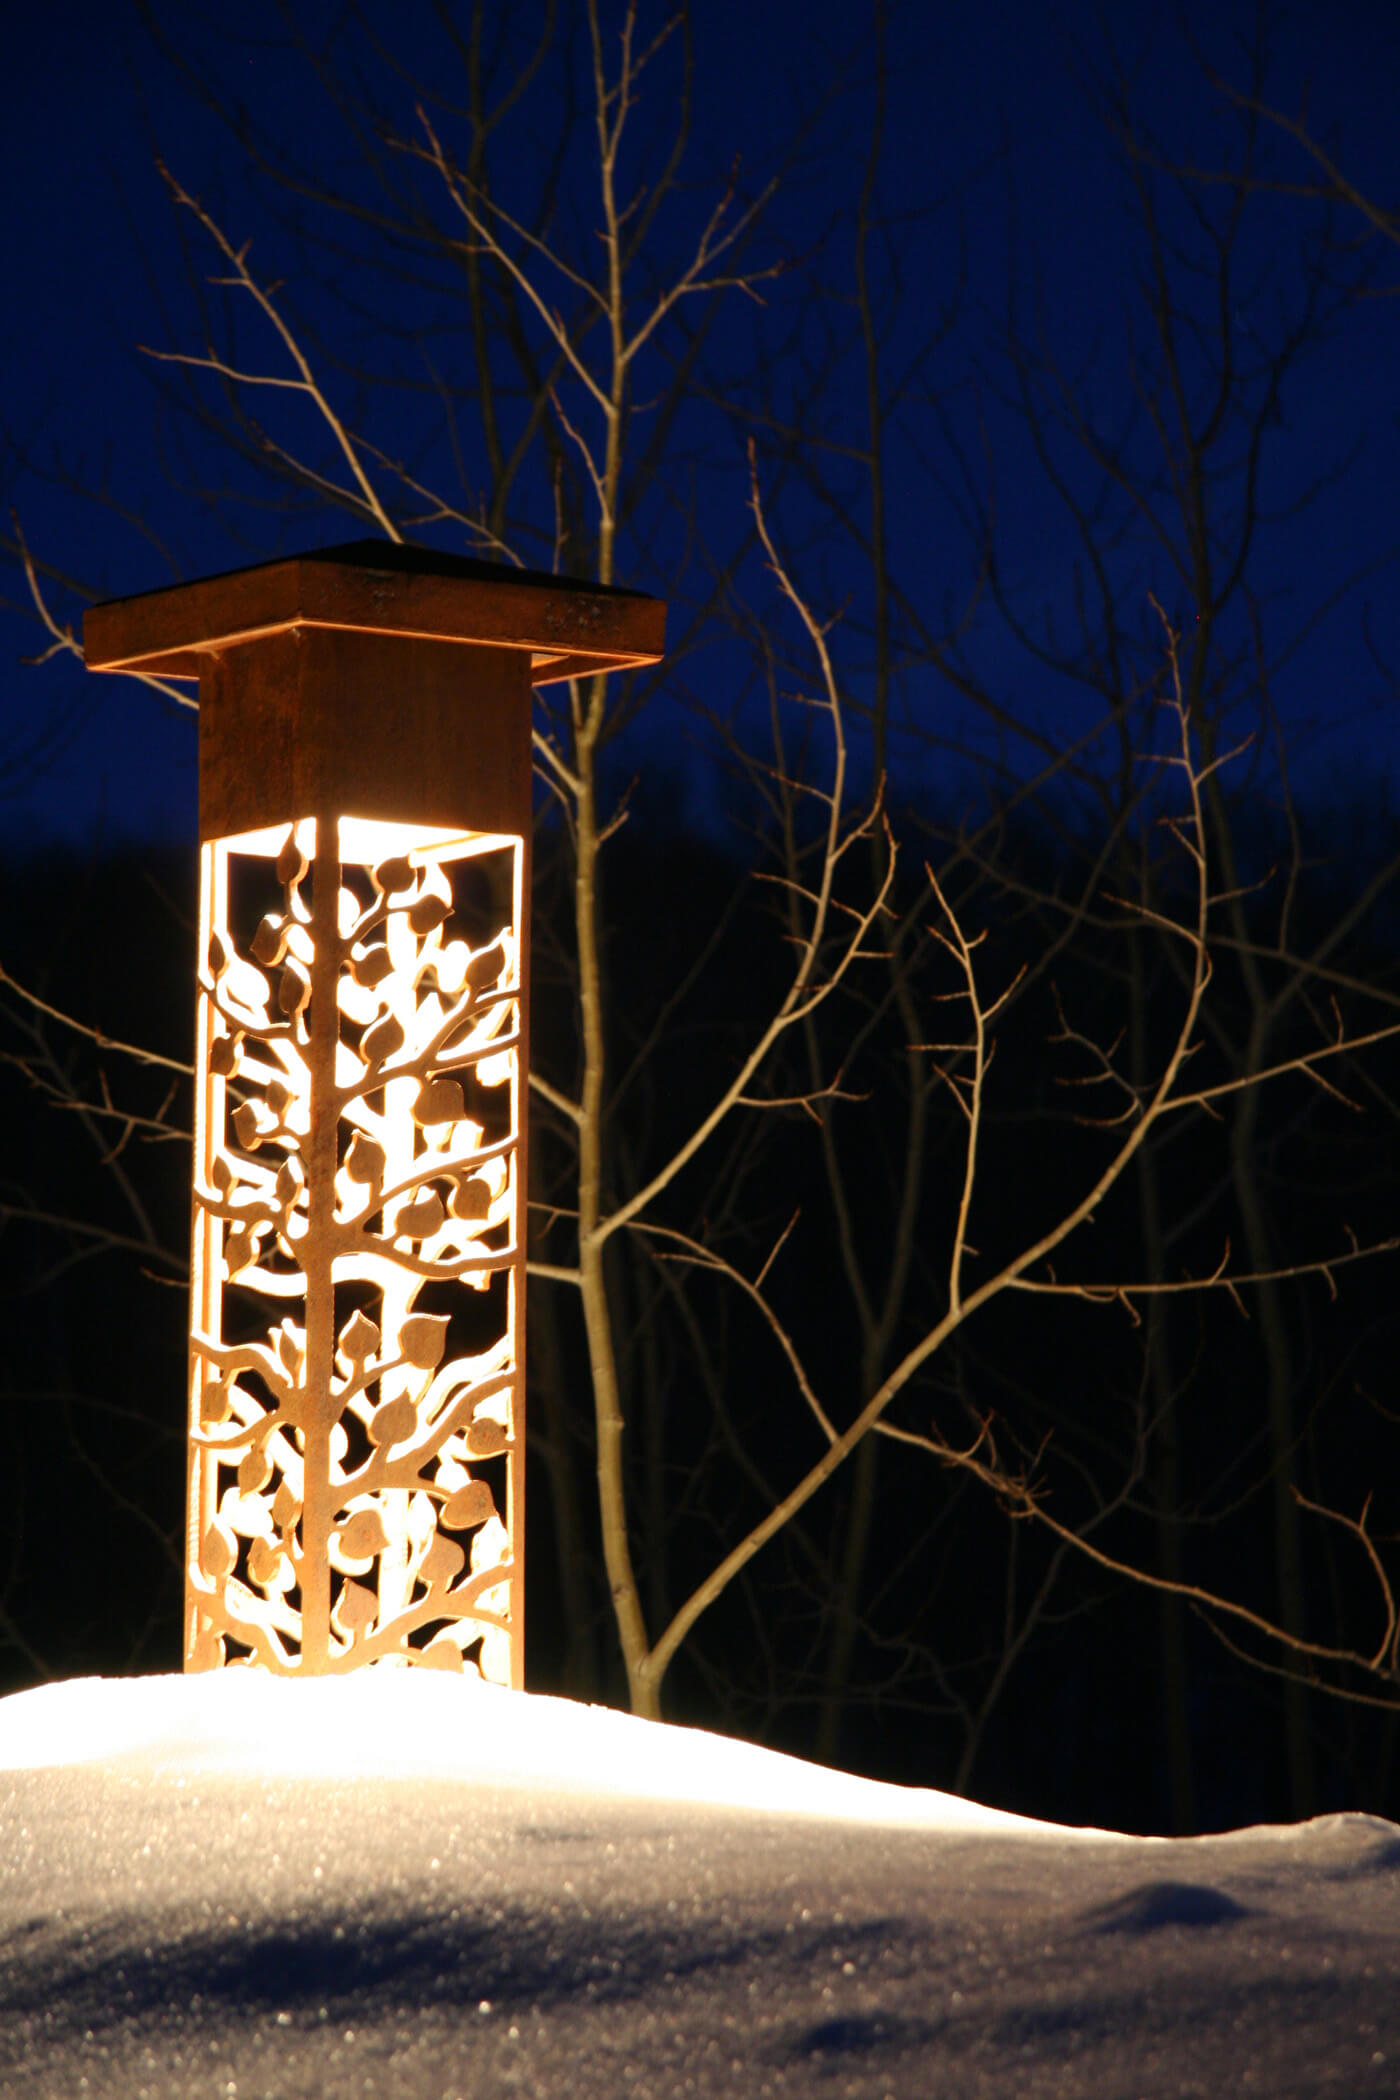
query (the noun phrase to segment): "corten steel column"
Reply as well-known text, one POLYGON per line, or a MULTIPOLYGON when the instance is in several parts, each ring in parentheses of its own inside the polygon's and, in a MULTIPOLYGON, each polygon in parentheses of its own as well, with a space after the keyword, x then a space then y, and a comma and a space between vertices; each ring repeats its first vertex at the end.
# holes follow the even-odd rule
POLYGON ((246 1661, 283 1673, 326 1673, 395 1658, 522 1683, 523 1323, 532 684, 658 660, 666 608, 653 598, 365 541, 92 608, 84 621, 87 666, 199 679, 202 866, 193 1222, 185 1668, 246 1661))

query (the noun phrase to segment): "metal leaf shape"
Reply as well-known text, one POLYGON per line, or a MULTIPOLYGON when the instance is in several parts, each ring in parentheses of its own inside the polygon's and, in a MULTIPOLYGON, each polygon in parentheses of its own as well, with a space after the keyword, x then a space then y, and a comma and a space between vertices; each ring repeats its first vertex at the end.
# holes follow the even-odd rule
POLYGON ((502 943, 498 941, 473 956, 466 969, 465 982, 473 992, 478 992, 496 983, 503 973, 506 965, 505 952, 502 943))
POLYGON ((252 1102, 243 1102, 234 1112, 232 1120, 238 1143, 246 1150, 256 1150, 261 1141, 259 1106, 252 1102))
POLYGON ((281 914, 268 914, 261 920, 251 943, 251 952, 257 961, 267 966, 279 964, 286 950, 288 923, 281 914))
POLYGON ((424 936, 443 923, 450 913, 450 903, 433 893, 427 892, 418 897, 408 911, 408 923, 416 935, 424 936))
POLYGON ((241 1039, 231 1034, 224 1034, 215 1038, 210 1047, 208 1062, 209 1071, 216 1076, 227 1078, 235 1075, 241 1063, 242 1051, 241 1039))
POLYGON ((338 1347, 348 1361, 358 1366, 367 1361, 379 1346, 381 1337, 379 1327, 358 1308, 342 1329, 338 1338, 338 1347))
POLYGON ((187 1671, 200 1672, 221 1667, 225 1660, 225 1645, 223 1637, 207 1624, 202 1624, 196 1634, 190 1647, 186 1663, 187 1671))
POLYGON ((381 891, 388 895, 400 894, 410 887, 413 880, 412 866, 407 856, 395 856, 379 863, 372 869, 372 880, 381 891))
POLYGON ((386 1155, 382 1144, 357 1129, 352 1138, 345 1157, 345 1170, 352 1180, 366 1185, 377 1186, 382 1182, 386 1164, 386 1155))
POLYGON ((440 1230, 444 1221, 444 1211, 442 1201, 435 1189, 427 1188, 419 1193, 411 1202, 405 1204, 399 1212, 394 1228, 395 1233, 417 1240, 429 1238, 440 1230))
POLYGON ((357 1560, 371 1557, 385 1549, 389 1542, 382 1518, 375 1508, 363 1508, 353 1512, 340 1528, 339 1541, 342 1552, 347 1556, 357 1560))
POLYGON ((287 1530, 300 1516, 302 1506, 289 1481, 284 1479, 278 1488, 272 1504, 273 1521, 279 1530, 287 1530))
POLYGON ((368 1425, 368 1433, 371 1440, 377 1447, 384 1448, 403 1442, 412 1436, 418 1425, 418 1413, 414 1401, 406 1396, 400 1396, 385 1403, 376 1410, 368 1425))
POLYGON ((309 863, 297 843, 294 831, 290 831, 279 853, 275 864, 277 879, 284 889, 292 886, 300 881, 306 872, 309 863))
POLYGON ((454 1182, 449 1201, 449 1209, 453 1217, 462 1221, 472 1222, 484 1220, 489 1214, 492 1198, 491 1186, 483 1177, 462 1175, 454 1182))
POLYGON ((256 1446, 247 1453, 238 1466, 237 1477, 240 1491, 244 1494, 256 1493, 266 1484, 271 1475, 272 1467, 262 1446, 256 1446))
POLYGON ((199 1413, 201 1425, 207 1428, 217 1427, 228 1421, 231 1411, 230 1387, 218 1377, 207 1377, 200 1390, 199 1413))
POLYGON ((500 1424, 488 1418, 472 1422, 466 1432, 466 1444, 473 1456, 485 1458, 499 1455, 508 1448, 509 1438, 500 1424))
POLYGON ((470 1529, 485 1521, 495 1513, 494 1499, 489 1485, 483 1481, 471 1481, 448 1498, 442 1509, 441 1520, 449 1530, 460 1531, 470 1529))
POLYGON ((290 959, 282 971, 278 992, 278 1003, 281 1011, 287 1019, 295 1019, 301 1012, 309 997, 310 991, 309 977, 301 964, 294 959, 290 959))
POLYGON ((446 1347, 448 1316, 416 1314, 404 1318, 399 1329, 399 1351, 404 1360, 416 1368, 433 1371, 440 1364, 446 1347))
POLYGON ((374 1593, 360 1584, 348 1579, 344 1583, 331 1616, 333 1626, 343 1637, 350 1638, 373 1622, 378 1610, 378 1603, 374 1593))
POLYGON ((299 1375, 304 1361, 305 1351, 304 1339, 295 1334, 288 1323, 283 1322, 276 1332, 276 1352, 285 1370, 294 1378, 299 1375))
POLYGON ((222 1522, 216 1519, 204 1534, 201 1548, 200 1563, 203 1572, 215 1582, 222 1582, 231 1572, 237 1560, 237 1543, 232 1531, 222 1522))
POLYGON ((461 1673, 464 1668, 464 1659, 458 1646, 446 1634, 439 1634, 419 1653, 417 1659, 420 1666, 461 1673))
POLYGON ((253 1541, 248 1554, 248 1572, 252 1581, 265 1589, 275 1585, 283 1563, 283 1556, 280 1548, 268 1538, 260 1537, 253 1541))
POLYGON ((465 1113, 461 1084, 451 1079, 441 1078, 423 1083, 412 1111, 414 1119, 419 1125, 432 1125, 461 1120, 465 1113))
POLYGON ((391 1012, 366 1029, 361 1039, 361 1053, 367 1062, 373 1064, 380 1063, 401 1049, 405 1040, 403 1027, 396 1017, 391 1012))
POLYGON ((372 990, 391 974, 393 966, 387 947, 381 944, 369 948, 361 956, 352 956, 351 973, 357 985, 372 990))
POLYGON ((422 1579, 432 1587, 448 1588, 467 1564, 464 1550, 452 1540, 440 1535, 432 1541, 422 1560, 419 1571, 422 1579))

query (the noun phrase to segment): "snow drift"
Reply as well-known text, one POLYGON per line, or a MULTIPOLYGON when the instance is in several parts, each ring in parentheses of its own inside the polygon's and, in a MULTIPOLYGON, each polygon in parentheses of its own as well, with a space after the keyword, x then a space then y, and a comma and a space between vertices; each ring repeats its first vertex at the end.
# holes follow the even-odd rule
POLYGON ((931 1792, 876 1785, 721 1738, 433 1673, 380 1669, 299 1684, 250 1672, 57 1684, 0 1701, 0 1771, 5 1837, 0 1875, 0 2093, 43 2100, 342 2095, 471 2100, 492 2096, 840 2095, 915 2100, 961 2097, 1400 2094, 1400 1829, 1362 1816, 1196 1841, 1137 1840, 1031 1823, 931 1792))

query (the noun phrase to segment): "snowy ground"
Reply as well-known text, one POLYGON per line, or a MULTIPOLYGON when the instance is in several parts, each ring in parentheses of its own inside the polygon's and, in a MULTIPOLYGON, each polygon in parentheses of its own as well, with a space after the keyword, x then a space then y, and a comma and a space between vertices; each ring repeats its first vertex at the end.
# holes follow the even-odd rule
POLYGON ((1171 2095, 1400 2095, 1400 1828, 1358 1816, 1189 1842, 1127 1839, 1023 1822, 931 1793, 877 1786, 702 1734, 433 1674, 381 1670, 301 1685, 234 1670, 201 1677, 75 1682, 0 1700, 0 2094, 28 2100, 197 2095, 203 2100, 545 2096, 799 2095, 941 2100, 984 2095, 1139 2100, 1171 2095))

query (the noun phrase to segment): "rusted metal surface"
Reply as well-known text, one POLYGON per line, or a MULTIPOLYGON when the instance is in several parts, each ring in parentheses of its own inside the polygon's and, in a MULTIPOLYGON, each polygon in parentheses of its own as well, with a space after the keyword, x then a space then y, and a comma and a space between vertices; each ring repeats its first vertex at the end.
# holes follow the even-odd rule
POLYGON ((205 841, 306 817, 347 815, 527 836, 531 828, 531 695, 527 657, 518 649, 323 628, 278 631, 203 656, 200 685, 200 833, 205 841))
POLYGON ((664 650, 665 605, 649 596, 495 564, 441 556, 387 542, 361 541, 91 607, 84 618, 84 646, 90 670, 138 669, 173 677, 199 677, 202 657, 227 646, 292 629, 325 628, 497 645, 530 654, 532 684, 657 662, 664 650))

